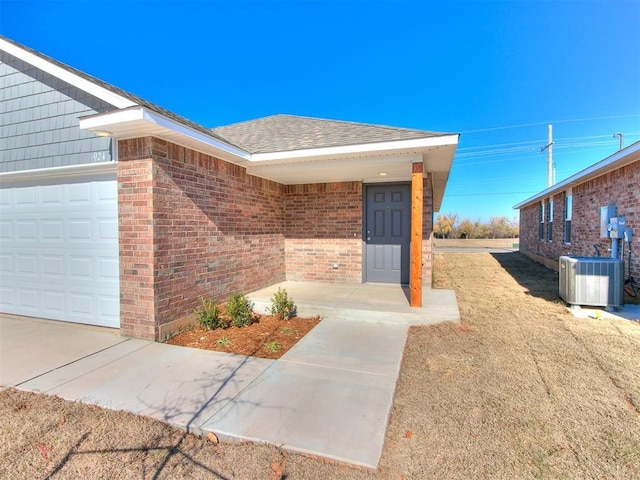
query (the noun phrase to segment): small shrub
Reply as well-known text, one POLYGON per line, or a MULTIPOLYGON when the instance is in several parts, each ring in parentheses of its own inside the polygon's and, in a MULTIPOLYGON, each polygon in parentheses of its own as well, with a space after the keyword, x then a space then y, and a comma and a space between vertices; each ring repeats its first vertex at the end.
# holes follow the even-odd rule
POLYGON ((222 320, 220 316, 220 307, 211 299, 200 298, 201 304, 200 310, 196 309, 195 312, 198 317, 199 324, 209 329, 216 329, 222 327, 224 322, 222 320))
POLYGON ((296 315, 296 307, 292 299, 289 298, 286 290, 279 287, 277 292, 272 296, 271 300, 272 304, 270 312, 273 315, 279 320, 288 320, 296 315))
POLYGON ((252 323, 252 304, 249 299, 247 299, 245 295, 239 292, 238 292, 231 295, 226 305, 226 313, 231 319, 231 324, 237 327, 241 327, 249 325, 252 323))
POLYGON ((296 333, 294 329, 287 327, 283 327, 279 329, 279 333, 286 336, 292 336, 296 333))
POLYGON ((218 339, 217 339, 215 343, 219 346, 222 347, 226 347, 232 345, 232 341, 227 337, 222 337, 218 339))
POLYGON ((266 349, 271 353, 277 353, 282 348, 280 344, 278 342, 274 341, 270 341, 263 344, 266 349))

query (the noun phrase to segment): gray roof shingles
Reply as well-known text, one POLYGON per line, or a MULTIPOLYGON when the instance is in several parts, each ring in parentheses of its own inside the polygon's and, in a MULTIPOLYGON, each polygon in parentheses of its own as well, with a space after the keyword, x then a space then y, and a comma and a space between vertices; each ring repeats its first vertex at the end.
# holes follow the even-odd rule
POLYGON ((279 114, 219 127, 212 129, 214 133, 231 143, 240 147, 252 154, 290 151, 304 149, 344 146, 425 138, 449 135, 444 133, 369 124, 331 120, 300 116, 279 114))

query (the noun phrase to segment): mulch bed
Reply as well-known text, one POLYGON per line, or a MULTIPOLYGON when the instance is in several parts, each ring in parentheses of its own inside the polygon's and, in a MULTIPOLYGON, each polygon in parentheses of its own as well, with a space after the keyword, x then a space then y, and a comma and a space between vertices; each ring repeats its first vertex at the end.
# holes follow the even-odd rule
POLYGON ((271 315, 254 315, 254 321, 250 326, 221 328, 210 330, 197 326, 192 329, 184 331, 174 336, 167 341, 168 344, 232 353, 270 359, 278 359, 292 347, 320 322, 320 317, 296 317, 286 320, 279 320, 271 315))

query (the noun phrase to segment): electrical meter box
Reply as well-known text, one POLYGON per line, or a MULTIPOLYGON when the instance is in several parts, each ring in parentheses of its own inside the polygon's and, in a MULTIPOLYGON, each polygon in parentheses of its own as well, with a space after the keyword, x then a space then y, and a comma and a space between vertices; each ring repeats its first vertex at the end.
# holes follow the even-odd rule
POLYGON ((611 217, 609 224, 609 237, 613 239, 618 239, 623 238, 626 227, 626 218, 623 216, 616 217, 611 217))
POLYGON ((630 243, 632 242, 633 232, 634 231, 630 228, 626 228, 623 235, 625 242, 630 243))
POLYGON ((610 238, 610 234, 609 225, 611 218, 616 217, 616 209, 615 205, 610 205, 601 207, 600 230, 600 238, 610 238))

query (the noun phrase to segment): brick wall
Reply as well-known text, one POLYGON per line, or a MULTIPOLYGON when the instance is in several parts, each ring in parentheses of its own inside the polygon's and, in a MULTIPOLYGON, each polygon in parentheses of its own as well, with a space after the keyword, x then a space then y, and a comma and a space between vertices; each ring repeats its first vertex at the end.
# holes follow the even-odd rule
MULTIPOLYGON (((285 186, 247 174, 243 167, 155 138, 149 137, 119 141, 118 185, 120 226, 121 330, 123 334, 160 341, 197 307, 201 297, 211 297, 222 303, 235 291, 249 292, 284 280, 358 283, 362 281, 363 186, 361 182, 295 185, 285 186)), ((424 207, 423 280, 425 288, 431 284, 432 266, 433 193, 429 176, 424 179, 424 207)))
MULTIPOLYGON (((363 186, 361 182, 345 182, 341 183, 297 185, 285 186, 285 223, 287 279, 294 281, 310 281, 360 283, 363 277, 363 242, 362 238, 363 220, 363 186), (333 268, 336 263, 339 268, 333 268)), ((430 287, 432 278, 433 190, 431 176, 426 175, 424 181, 423 255, 423 287, 430 287)))
POLYGON ((155 322, 154 267, 155 263, 153 241, 153 166, 148 154, 142 153, 145 146, 141 141, 132 140, 123 153, 135 152, 136 156, 131 155, 129 161, 117 163, 119 233, 120 267, 120 326, 122 334, 142 338, 155 339, 155 322))
POLYGON ((190 313, 198 304, 200 297, 212 297, 222 303, 235 291, 248 292, 285 279, 283 216, 283 186, 248 174, 244 168, 155 138, 145 138, 119 142, 119 200, 121 216, 120 244, 122 263, 121 329, 123 334, 158 340, 161 336, 162 327, 190 313), (139 256, 140 245, 151 246, 152 252, 139 256), (146 303, 134 304, 140 296, 146 303), (130 257, 136 258, 132 265, 126 261, 130 257), (130 171, 141 172, 133 177, 130 171), (153 309, 148 305, 152 297, 153 309))
MULTIPOLYGON (((573 188, 573 205, 574 217, 573 226, 572 251, 578 255, 594 255, 593 243, 598 243, 602 255, 609 255, 610 239, 600 239, 600 207, 613 203, 616 204, 616 214, 626 216, 627 228, 633 229, 634 233, 633 245, 632 274, 637 280, 640 276, 640 160, 573 188)), ((627 258, 625 251, 625 263, 627 258)))
POLYGON ((361 182, 343 182, 339 183, 294 185, 285 186, 285 234, 287 279, 294 281, 312 281, 358 283, 362 281, 362 239, 363 203, 361 182), (333 268, 336 263, 338 268, 333 268))
MULTIPOLYGON (((529 255, 537 261, 557 270, 559 257, 574 252, 574 245, 564 243, 564 228, 565 202, 566 192, 560 192, 552 197, 553 205, 552 240, 548 241, 548 232, 549 224, 546 219, 548 210, 548 200, 544 199, 545 209, 544 239, 540 240, 539 230, 540 222, 540 202, 527 207, 520 210, 520 251, 529 255)), ((574 195, 573 206, 573 217, 576 218, 576 200, 574 195)), ((574 225, 572 221, 572 241, 576 234, 574 225)))
POLYGON ((423 288, 431 288, 433 280, 433 199, 432 174, 427 173, 423 181, 423 229, 422 252, 422 278, 423 288))
MULTIPOLYGON (((626 216, 627 228, 634 229, 633 250, 633 258, 631 264, 631 273, 636 279, 640 278, 640 160, 573 187, 571 191, 573 198, 571 245, 563 245, 564 213, 565 192, 554 195, 553 236, 552 242, 538 240, 539 216, 540 203, 520 209, 520 251, 553 268, 558 269, 558 258, 562 255, 595 256, 594 244, 598 244, 602 256, 609 256, 611 243, 609 239, 600 238, 600 207, 613 203, 617 206, 616 214, 626 216)), ((625 250, 625 273, 627 270, 627 256, 625 250)))

